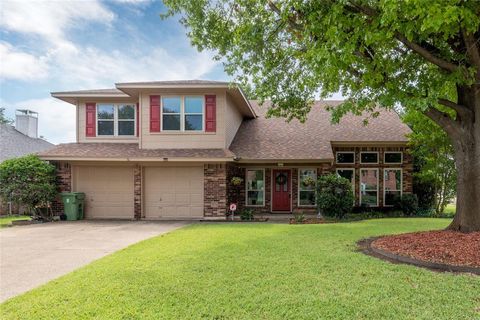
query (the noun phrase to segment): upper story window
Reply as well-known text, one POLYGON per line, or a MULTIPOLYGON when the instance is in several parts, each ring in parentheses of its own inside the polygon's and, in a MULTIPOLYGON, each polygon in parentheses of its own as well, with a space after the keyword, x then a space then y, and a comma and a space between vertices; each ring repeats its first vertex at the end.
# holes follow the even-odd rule
POLYGON ((389 152, 389 151, 384 153, 384 163, 387 164, 401 164, 403 161, 403 153, 401 152, 389 152))
POLYGON ((136 118, 135 106, 130 104, 97 104, 97 136, 135 136, 135 116, 136 118))
POLYGON ((378 152, 361 152, 360 157, 360 163, 363 164, 378 164, 378 152))
POLYGON ((353 152, 337 152, 336 155, 336 163, 341 164, 354 164, 355 162, 355 153, 353 152))
POLYGON ((162 131, 203 131, 204 104, 203 97, 190 96, 180 97, 181 96, 174 97, 166 97, 162 97, 162 131))

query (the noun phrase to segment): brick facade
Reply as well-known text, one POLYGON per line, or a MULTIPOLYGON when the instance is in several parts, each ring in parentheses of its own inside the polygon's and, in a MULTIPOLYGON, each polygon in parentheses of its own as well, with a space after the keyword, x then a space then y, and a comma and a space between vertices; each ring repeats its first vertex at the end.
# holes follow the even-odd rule
POLYGON ((142 179, 143 175, 143 171, 141 166, 138 165, 134 167, 134 218, 138 220, 142 218, 142 187, 143 183, 142 179))
MULTIPOLYGON (((56 182, 58 187, 58 192, 71 192, 72 190, 71 181, 72 183, 72 174, 71 165, 66 162, 51 162, 56 168, 56 174, 57 178, 56 182)), ((60 194, 58 194, 55 200, 51 203, 53 214, 56 215, 60 215, 64 213, 64 208, 62 200, 60 194)))
POLYGON ((227 211, 227 165, 223 163, 221 164, 204 164, 204 215, 207 217, 218 217, 225 216, 227 211))

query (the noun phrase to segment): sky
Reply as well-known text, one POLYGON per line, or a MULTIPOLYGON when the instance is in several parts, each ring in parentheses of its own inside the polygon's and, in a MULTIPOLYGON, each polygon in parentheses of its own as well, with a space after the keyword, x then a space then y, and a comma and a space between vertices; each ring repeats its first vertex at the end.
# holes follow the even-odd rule
POLYGON ((6 115, 14 120, 15 109, 28 109, 39 112, 39 134, 52 143, 75 142, 75 106, 50 97, 50 92, 87 89, 113 88, 115 82, 186 79, 230 80, 224 72, 221 63, 213 60, 211 52, 199 52, 191 46, 184 27, 178 21, 178 16, 163 20, 158 16, 167 10, 160 1, 148 0, 123 0, 109 1, 93 0, 21 1, 0 0, 0 106, 6 108, 6 115))

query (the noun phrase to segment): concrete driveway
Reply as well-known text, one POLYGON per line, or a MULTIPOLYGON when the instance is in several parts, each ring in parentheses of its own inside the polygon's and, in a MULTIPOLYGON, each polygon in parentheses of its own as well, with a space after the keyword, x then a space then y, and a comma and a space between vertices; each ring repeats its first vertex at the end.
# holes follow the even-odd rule
POLYGON ((165 233, 184 226, 188 222, 118 221, 75 221, 71 222, 60 222, 14 227, 0 230, 0 302, 36 287, 111 253, 142 240, 165 233))

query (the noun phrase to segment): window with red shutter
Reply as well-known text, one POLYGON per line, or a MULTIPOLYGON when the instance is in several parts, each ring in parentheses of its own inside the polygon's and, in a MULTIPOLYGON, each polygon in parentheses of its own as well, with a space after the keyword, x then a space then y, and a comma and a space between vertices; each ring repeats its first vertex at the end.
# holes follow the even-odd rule
POLYGON ((151 96, 150 97, 150 132, 160 132, 160 125, 161 121, 160 114, 160 96, 158 95, 153 95, 151 96))
POLYGON ((94 103, 86 103, 86 137, 95 137, 96 135, 96 104, 94 103))
POLYGON ((214 95, 206 95, 205 98, 205 132, 216 132, 216 96, 214 95))

